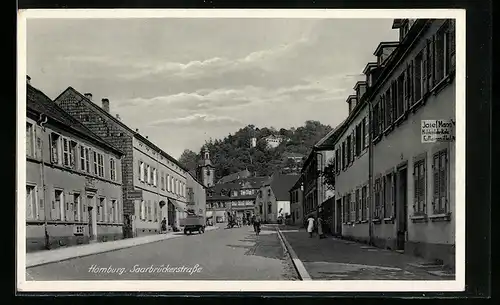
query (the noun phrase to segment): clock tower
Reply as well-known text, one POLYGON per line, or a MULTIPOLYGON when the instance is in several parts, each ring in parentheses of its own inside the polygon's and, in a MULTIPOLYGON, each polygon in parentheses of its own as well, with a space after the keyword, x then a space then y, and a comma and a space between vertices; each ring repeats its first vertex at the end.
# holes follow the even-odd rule
POLYGON ((202 182, 202 184, 206 187, 211 187, 214 185, 215 175, 215 168, 212 164, 210 159, 210 155, 209 151, 207 147, 206 146, 203 150, 202 154, 202 158, 198 164, 197 173, 198 180, 202 182))

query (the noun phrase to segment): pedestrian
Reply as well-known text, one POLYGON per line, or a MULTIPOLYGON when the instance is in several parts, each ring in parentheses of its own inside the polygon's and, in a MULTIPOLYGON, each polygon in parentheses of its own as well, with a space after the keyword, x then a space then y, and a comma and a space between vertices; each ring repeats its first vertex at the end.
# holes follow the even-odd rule
POLYGON ((255 219, 254 224, 254 230, 256 233, 256 235, 259 235, 260 231, 261 219, 259 214, 255 219))
POLYGON ((308 227, 307 228, 307 232, 309 233, 309 237, 312 238, 313 236, 314 225, 315 221, 313 217, 311 215, 307 220, 308 227))
POLYGON ((165 217, 164 217, 161 223, 161 233, 162 233, 166 232, 167 228, 167 222, 165 217))
POLYGON ((321 217, 318 217, 317 221, 318 233, 319 238, 321 239, 325 238, 323 228, 323 221, 321 217))

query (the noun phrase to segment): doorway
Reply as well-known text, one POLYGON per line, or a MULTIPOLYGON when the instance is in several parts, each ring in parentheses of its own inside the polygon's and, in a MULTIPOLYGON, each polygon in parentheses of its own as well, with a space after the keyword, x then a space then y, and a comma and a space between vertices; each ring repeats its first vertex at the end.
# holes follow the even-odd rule
POLYGON ((407 238, 408 226, 408 214, 407 209, 408 205, 407 200, 407 165, 398 169, 397 178, 396 208, 397 222, 397 250, 405 251, 405 243, 407 238))
POLYGON ((168 226, 175 226, 175 207, 172 202, 168 201, 167 206, 167 221, 168 226))
POLYGON ((338 199, 336 204, 335 213, 335 220, 336 218, 335 225, 335 229, 336 227, 335 233, 337 236, 341 236, 342 234, 342 199, 338 199))
POLYGON ((87 196, 87 204, 88 222, 89 236, 89 240, 94 240, 95 238, 94 227, 93 206, 94 196, 87 196))

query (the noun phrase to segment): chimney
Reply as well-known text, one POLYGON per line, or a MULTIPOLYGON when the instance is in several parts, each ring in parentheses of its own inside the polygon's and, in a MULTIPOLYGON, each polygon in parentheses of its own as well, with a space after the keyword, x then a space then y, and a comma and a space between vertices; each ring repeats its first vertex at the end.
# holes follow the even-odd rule
POLYGON ((109 112, 109 100, 107 98, 103 98, 102 101, 102 106, 103 110, 105 110, 108 114, 109 112))
POLYGON ((92 101, 92 94, 90 93, 85 93, 84 96, 91 101, 92 101))
POLYGON ((139 129, 137 127, 135 131, 138 132, 139 132, 139 129))
POLYGON ((120 116, 118 115, 120 114, 116 114, 116 118, 119 120, 121 120, 120 116))
POLYGON ((27 84, 30 84, 31 78, 29 75, 26 75, 26 78, 27 84))

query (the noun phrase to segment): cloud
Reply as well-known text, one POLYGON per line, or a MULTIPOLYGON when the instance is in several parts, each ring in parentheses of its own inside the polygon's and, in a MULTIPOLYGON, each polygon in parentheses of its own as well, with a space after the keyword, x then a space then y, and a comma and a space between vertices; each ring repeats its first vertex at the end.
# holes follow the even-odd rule
POLYGON ((230 117, 218 116, 207 114, 194 114, 189 116, 178 118, 174 118, 158 120, 150 123, 149 126, 164 126, 168 125, 185 126, 189 126, 195 128, 207 126, 217 127, 218 126, 235 126, 240 125, 243 123, 236 119, 230 117))

